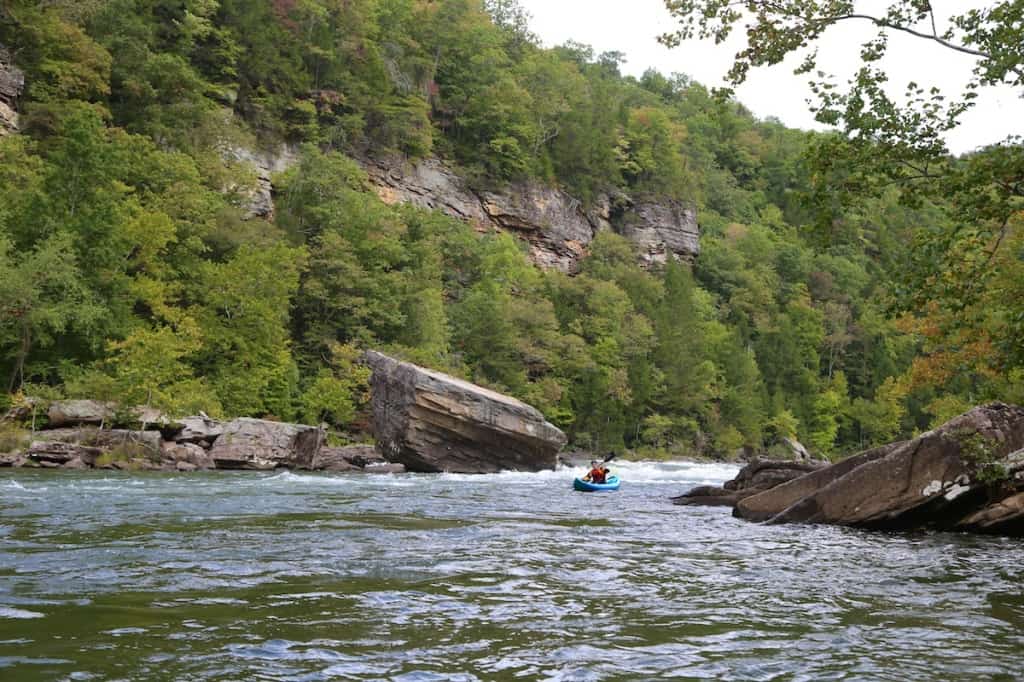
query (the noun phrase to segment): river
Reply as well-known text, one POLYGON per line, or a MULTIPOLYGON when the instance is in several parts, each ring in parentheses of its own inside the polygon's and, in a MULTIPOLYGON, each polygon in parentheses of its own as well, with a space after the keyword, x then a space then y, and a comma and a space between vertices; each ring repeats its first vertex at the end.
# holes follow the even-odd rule
POLYGON ((624 464, 616 468, 625 482, 618 493, 574 494, 569 470, 537 474, 360 476, 284 473, 134 474, 10 471, 0 476, 0 680, 518 680, 693 679, 768 680, 1012 680, 1024 675, 1024 545, 1018 540, 945 534, 880 534, 833 527, 762 526, 733 519, 726 508, 673 507, 666 499, 697 484, 723 482, 737 470, 724 464, 624 464))

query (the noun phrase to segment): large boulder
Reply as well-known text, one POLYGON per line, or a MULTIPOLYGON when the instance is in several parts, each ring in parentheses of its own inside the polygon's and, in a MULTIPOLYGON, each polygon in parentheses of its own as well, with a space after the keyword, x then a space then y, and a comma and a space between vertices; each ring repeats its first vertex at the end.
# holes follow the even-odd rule
POLYGON ((822 488, 863 464, 886 456, 904 443, 896 443, 869 450, 845 459, 831 466, 822 466, 759 492, 745 497, 737 502, 734 512, 735 516, 753 521, 766 521, 798 501, 822 488))
POLYGON ((698 486, 683 494, 672 499, 674 504, 684 506, 735 506, 745 499, 817 470, 825 466, 824 462, 755 459, 741 469, 735 478, 725 483, 722 487, 712 486, 698 486))
POLYGON ((55 428, 69 426, 110 424, 114 419, 117 406, 113 403, 94 400, 58 400, 51 403, 47 412, 49 428, 55 428))
POLYGON ((749 520, 776 523, 825 523, 886 530, 922 529, 961 530, 1018 535, 1024 533, 1024 457, 1024 408, 994 402, 969 411, 913 440, 873 449, 737 502, 734 514, 749 520))
POLYGON ((422 472, 491 473, 503 470, 534 471, 555 468, 557 452, 567 443, 565 434, 547 421, 538 410, 515 399, 453 377, 392 358, 377 352, 368 352, 364 358, 373 371, 371 382, 373 418, 378 446, 387 460, 403 464, 409 471, 422 472))
POLYGON ((218 469, 243 469, 266 470, 280 467, 306 469, 310 468, 324 440, 324 432, 317 427, 247 418, 240 418, 227 423, 209 453, 218 469))

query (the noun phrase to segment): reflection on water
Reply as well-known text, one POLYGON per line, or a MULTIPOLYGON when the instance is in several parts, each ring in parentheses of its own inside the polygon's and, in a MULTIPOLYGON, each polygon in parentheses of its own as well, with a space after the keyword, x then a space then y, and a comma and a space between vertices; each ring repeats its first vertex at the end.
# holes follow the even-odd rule
POLYGON ((734 467, 707 464, 623 465, 617 468, 625 483, 619 493, 583 494, 570 491, 571 471, 483 476, 328 476, 299 474, 115 475, 105 473, 15 472, 0 476, 0 679, 512 680, 691 679, 807 680, 1018 679, 1024 643, 1024 549, 1019 540, 938 534, 888 535, 825 527, 761 526, 734 520, 725 508, 672 507, 666 499, 695 485, 721 482, 736 473, 734 467))

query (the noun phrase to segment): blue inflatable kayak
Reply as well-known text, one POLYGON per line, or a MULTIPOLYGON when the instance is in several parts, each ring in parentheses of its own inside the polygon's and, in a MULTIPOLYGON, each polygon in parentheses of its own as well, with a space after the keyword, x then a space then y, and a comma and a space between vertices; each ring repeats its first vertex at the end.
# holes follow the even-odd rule
POLYGON ((605 483, 601 484, 593 483, 585 481, 579 478, 575 478, 573 482, 573 488, 577 491, 587 492, 608 491, 614 491, 619 489, 620 481, 617 476, 612 475, 607 478, 605 483))

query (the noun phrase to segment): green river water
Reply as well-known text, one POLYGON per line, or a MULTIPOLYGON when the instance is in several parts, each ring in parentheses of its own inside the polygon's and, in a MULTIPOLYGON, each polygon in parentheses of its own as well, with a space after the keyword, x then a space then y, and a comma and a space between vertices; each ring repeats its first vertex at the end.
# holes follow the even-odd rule
POLYGON ((720 483, 737 471, 721 464, 622 464, 623 488, 618 493, 574 494, 569 470, 539 474, 358 476, 285 473, 135 474, 11 471, 0 474, 0 680, 548 680, 1024 680, 1024 545, 1018 540, 945 534, 882 534, 827 527, 757 525, 735 520, 725 508, 672 507, 667 498, 700 483, 720 483))

